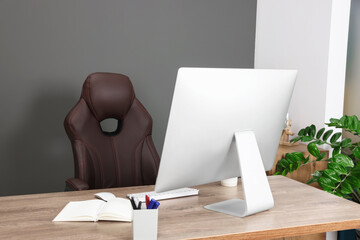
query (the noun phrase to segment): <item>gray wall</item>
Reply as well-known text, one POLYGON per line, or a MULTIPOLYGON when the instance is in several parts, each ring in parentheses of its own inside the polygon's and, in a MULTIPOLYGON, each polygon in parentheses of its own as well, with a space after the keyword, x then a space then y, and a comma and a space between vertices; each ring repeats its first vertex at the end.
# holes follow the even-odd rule
POLYGON ((133 82, 137 95, 151 114, 154 121, 153 136, 157 150, 161 153, 177 70, 180 66, 217 67, 253 67, 256 8, 256 1, 252 0, 150 0, 109 0, 105 1, 91 0, 31 0, 1 0, 0 5, 0 113, 0 195, 7 195, 59 191, 63 191, 65 179, 73 176, 73 163, 71 147, 63 128, 63 118, 79 98, 82 84, 88 74, 99 71, 115 72, 128 75, 133 82))

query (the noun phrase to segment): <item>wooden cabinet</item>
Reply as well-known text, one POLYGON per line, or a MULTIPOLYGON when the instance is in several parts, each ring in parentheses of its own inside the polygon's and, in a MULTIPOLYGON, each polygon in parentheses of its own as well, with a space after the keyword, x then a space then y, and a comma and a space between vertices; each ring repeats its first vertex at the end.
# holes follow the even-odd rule
MULTIPOLYGON (((292 173, 287 174, 287 178, 288 177, 295 180, 305 183, 311 178, 311 174, 315 172, 317 170, 323 170, 327 168, 327 162, 323 161, 318 161, 320 162, 315 162, 302 166, 297 170, 292 173)), ((305 157, 307 157, 310 155, 310 162, 311 161, 315 160, 315 157, 311 156, 310 154, 307 149, 307 145, 303 144, 298 144, 300 145, 289 146, 285 146, 281 145, 280 144, 277 152, 275 161, 273 167, 270 171, 267 171, 267 175, 273 175, 276 171, 276 166, 279 161, 283 158, 284 158, 286 153, 297 152, 302 152, 305 157)), ((325 152, 326 154, 326 158, 328 158, 329 154, 328 150, 323 149, 319 147, 320 153, 325 152)), ((317 183, 312 183, 311 185, 315 187, 318 187, 317 183)))

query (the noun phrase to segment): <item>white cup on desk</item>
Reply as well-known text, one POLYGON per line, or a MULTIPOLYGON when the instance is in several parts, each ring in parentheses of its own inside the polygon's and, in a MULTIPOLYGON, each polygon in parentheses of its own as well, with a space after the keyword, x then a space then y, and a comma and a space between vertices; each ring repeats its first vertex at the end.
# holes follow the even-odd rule
POLYGON ((232 178, 221 180, 221 185, 227 187, 234 187, 238 185, 238 177, 233 177, 235 178, 232 178))

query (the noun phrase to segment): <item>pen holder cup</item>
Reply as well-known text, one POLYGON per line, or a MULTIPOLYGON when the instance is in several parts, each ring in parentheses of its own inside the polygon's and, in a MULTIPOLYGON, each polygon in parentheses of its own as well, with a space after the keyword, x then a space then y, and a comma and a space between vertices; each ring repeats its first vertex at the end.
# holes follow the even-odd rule
POLYGON ((132 225, 133 231, 133 240, 156 240, 157 238, 158 222, 158 209, 142 209, 140 210, 134 210, 133 213, 133 221, 132 225))

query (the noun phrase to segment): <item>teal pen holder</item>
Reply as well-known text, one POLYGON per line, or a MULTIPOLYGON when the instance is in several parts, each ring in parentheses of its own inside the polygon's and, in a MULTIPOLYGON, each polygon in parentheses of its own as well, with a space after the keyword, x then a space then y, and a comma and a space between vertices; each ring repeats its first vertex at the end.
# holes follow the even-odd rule
POLYGON ((138 210, 134 210, 133 213, 133 220, 132 224, 133 234, 133 240, 156 240, 157 238, 158 222, 158 209, 140 209, 138 210))

